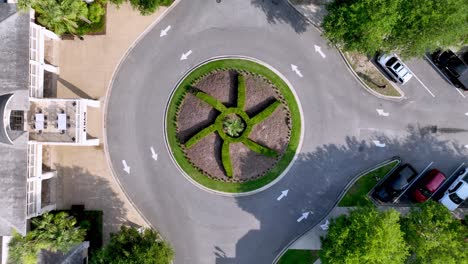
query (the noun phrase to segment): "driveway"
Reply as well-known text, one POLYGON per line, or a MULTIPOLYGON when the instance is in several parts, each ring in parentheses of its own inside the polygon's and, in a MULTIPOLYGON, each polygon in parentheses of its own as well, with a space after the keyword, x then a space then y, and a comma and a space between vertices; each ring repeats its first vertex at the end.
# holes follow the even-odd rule
POLYGON ((316 29, 306 24, 290 6, 281 1, 221 1, 191 0, 181 2, 133 48, 116 73, 109 100, 106 124, 106 133, 111 164, 118 179, 131 199, 155 227, 174 245, 176 253, 175 263, 271 263, 275 257, 290 241, 315 225, 325 216, 348 181, 361 171, 389 157, 399 154, 418 168, 424 168, 428 161, 434 161, 443 170, 448 170, 466 158, 467 152, 463 146, 468 140, 466 116, 454 115, 454 109, 465 107, 456 101, 449 107, 443 104, 431 106, 406 100, 400 103, 381 101, 363 90, 349 72, 336 50, 328 47, 316 29), (289 80, 299 97, 304 114, 304 142, 298 158, 287 175, 271 188, 258 194, 239 198, 224 197, 203 191, 186 180, 173 163, 166 147, 164 135, 164 113, 171 93, 178 80, 195 65, 212 57, 225 55, 240 55, 252 57, 263 61, 279 71, 289 80), (461 129, 459 133, 433 133, 426 128, 434 125, 461 129), (288 196, 280 201, 275 200, 285 188, 290 190, 288 196), (291 70, 291 64, 296 64, 303 75, 302 79, 291 70), (301 222, 296 221, 305 212, 310 212, 309 217, 301 222), (390 116, 379 116, 376 109, 384 109, 390 116), (192 51, 187 60, 180 61, 181 54, 192 51), (314 51, 314 45, 321 46, 324 56, 314 51), (160 37, 160 32, 170 26, 167 36, 160 37), (157 161, 152 158, 151 147, 158 153, 157 161), (130 173, 125 172, 123 162, 130 167, 130 173))

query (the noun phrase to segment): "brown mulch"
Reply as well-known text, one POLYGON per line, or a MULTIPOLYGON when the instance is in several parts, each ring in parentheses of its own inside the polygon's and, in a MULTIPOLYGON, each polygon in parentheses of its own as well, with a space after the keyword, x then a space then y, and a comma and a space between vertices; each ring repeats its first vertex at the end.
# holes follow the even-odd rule
MULTIPOLYGON (((278 158, 269 158, 252 151, 241 143, 230 143, 230 152, 234 175, 232 179, 225 175, 221 160, 221 152, 222 140, 216 132, 201 140, 189 149, 185 150, 186 157, 198 168, 209 177, 223 181, 238 182, 243 182, 261 177, 276 164, 278 158)), ((180 107, 178 115, 178 135, 182 143, 185 142, 202 129, 212 124, 220 113, 188 92, 180 107)), ((253 128, 249 138, 280 153, 280 157, 285 150, 289 142, 290 125, 287 117, 289 112, 286 107, 281 104, 272 115, 253 128)), ((198 82, 194 87, 216 98, 228 106, 236 106, 237 96, 237 72, 231 70, 212 73, 198 82)), ((267 80, 261 77, 248 74, 245 76, 246 86, 246 98, 245 107, 247 114, 251 117, 260 112, 278 97, 276 90, 267 80)))

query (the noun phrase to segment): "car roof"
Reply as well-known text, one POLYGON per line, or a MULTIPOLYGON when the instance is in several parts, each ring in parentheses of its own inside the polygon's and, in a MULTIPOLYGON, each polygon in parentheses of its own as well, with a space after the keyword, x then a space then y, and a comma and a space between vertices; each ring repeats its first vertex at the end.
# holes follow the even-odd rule
POLYGON ((393 179, 391 180, 390 184, 394 190, 399 190, 409 184, 410 178, 416 174, 416 171, 408 164, 404 165, 398 169, 396 173, 398 175, 393 179))
POLYGON ((456 192, 459 197, 464 200, 468 198, 468 183, 464 183, 456 192))
POLYGON ((429 172, 424 185, 427 189, 433 192, 437 189, 446 178, 444 174, 438 170, 436 169, 434 169, 429 172))

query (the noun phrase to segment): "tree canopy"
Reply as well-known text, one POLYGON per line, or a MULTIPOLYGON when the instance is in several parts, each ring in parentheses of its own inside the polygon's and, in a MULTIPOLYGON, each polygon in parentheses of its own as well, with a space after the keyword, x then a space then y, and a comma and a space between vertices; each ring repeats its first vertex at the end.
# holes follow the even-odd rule
POLYGON ((418 208, 413 208, 407 216, 402 219, 402 229, 405 233, 405 237, 413 257, 409 259, 409 263, 436 263, 445 264, 466 263, 468 260, 468 242, 465 240, 468 239, 468 226, 462 225, 459 220, 454 218, 444 206, 435 202, 426 202, 418 208))
POLYGON ((168 243, 161 239, 156 231, 150 229, 146 229, 141 233, 136 229, 122 226, 120 232, 115 234, 111 234, 111 238, 109 244, 98 251, 90 257, 90 263, 95 264, 171 264, 174 254, 174 252, 168 243))
POLYGON ((47 214, 31 219, 33 229, 23 237, 18 233, 15 232, 9 244, 9 263, 16 263, 33 264, 37 263, 37 256, 41 250, 46 250, 54 252, 60 251, 63 252, 67 252, 75 246, 84 241, 86 231, 76 226, 76 219, 63 212, 55 214, 47 214))
POLYGON ((408 255, 408 251, 399 224, 399 213, 394 210, 389 210, 384 212, 380 212, 374 207, 369 206, 352 211, 349 216, 343 215, 331 222, 327 236, 322 239, 322 249, 320 252, 320 257, 323 264, 334 263, 358 264, 363 263, 386 264, 400 264, 404 262, 408 255))
POLYGON ((399 53, 405 57, 423 56, 427 51, 432 51, 439 48, 445 49, 449 47, 460 47, 467 43, 468 33, 467 21, 468 17, 468 3, 464 0, 336 0, 327 6, 328 14, 324 19, 322 26, 324 30, 324 34, 330 42, 348 51, 355 51, 372 55, 380 51, 388 53, 393 52, 399 53))

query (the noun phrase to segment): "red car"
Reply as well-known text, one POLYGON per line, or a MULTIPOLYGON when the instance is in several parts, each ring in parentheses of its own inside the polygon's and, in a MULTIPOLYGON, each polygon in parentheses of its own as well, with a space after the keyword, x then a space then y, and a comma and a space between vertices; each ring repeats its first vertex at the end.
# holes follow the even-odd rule
POLYGON ((446 177, 443 173, 436 169, 433 169, 429 171, 417 185, 413 192, 411 194, 413 200, 420 203, 427 201, 432 195, 443 183, 446 179, 446 177))

